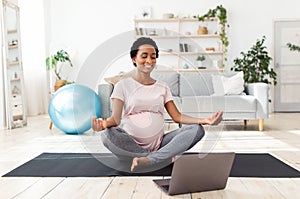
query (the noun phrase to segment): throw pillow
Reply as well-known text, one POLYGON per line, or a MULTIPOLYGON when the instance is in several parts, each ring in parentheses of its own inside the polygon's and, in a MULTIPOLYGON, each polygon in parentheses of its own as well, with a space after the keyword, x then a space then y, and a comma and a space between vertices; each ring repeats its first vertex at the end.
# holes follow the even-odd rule
POLYGON ((244 84, 243 73, 242 71, 230 77, 220 76, 221 75, 216 75, 212 77, 212 81, 214 90, 214 94, 215 96, 232 95, 237 95, 242 94, 242 93, 244 90, 244 84))
POLYGON ((223 84, 222 80, 222 76, 220 75, 212 75, 212 81, 214 93, 213 96, 221 96, 225 95, 223 84))
POLYGON ((105 81, 113 85, 114 87, 116 83, 121 80, 126 78, 131 77, 135 74, 135 69, 132 70, 128 72, 124 73, 122 73, 120 74, 115 76, 109 77, 104 78, 105 81))
POLYGON ((237 95, 241 94, 244 90, 244 86, 243 71, 239 72, 235 75, 231 77, 228 78, 224 77, 223 79, 223 83, 225 95, 237 95))

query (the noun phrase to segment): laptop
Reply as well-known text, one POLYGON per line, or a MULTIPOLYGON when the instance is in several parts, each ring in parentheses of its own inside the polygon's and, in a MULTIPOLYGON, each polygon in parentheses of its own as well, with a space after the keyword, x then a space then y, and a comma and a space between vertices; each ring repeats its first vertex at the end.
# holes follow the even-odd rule
POLYGON ((235 156, 235 152, 230 152, 226 153, 216 153, 186 154, 182 155, 177 159, 175 160, 172 172, 170 179, 158 179, 152 180, 164 191, 170 195, 182 194, 207 191, 223 189, 226 187, 227 182, 233 163, 235 156))

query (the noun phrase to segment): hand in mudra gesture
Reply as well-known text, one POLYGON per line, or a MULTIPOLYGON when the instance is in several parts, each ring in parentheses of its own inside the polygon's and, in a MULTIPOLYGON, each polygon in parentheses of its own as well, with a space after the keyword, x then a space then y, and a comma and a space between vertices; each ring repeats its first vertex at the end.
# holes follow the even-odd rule
POLYGON ((92 117, 92 129, 95 131, 100 131, 106 129, 107 125, 106 126, 106 121, 102 119, 94 117, 92 117))
POLYGON ((204 119, 206 124, 211 125, 217 125, 221 122, 223 118, 222 119, 223 112, 221 111, 219 111, 210 116, 204 119))

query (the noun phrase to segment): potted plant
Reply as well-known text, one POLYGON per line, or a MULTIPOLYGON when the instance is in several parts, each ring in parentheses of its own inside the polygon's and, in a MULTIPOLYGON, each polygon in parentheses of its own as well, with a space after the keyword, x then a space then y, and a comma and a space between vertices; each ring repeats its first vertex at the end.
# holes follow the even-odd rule
POLYGON ((203 67, 203 61, 206 59, 204 55, 201 55, 197 56, 196 60, 198 64, 198 69, 204 68, 203 67))
POLYGON ((68 83, 67 80, 63 79, 62 80, 61 71, 62 67, 66 64, 63 63, 67 63, 70 67, 73 67, 69 54, 65 51, 64 50, 60 50, 55 53, 55 54, 50 56, 46 58, 46 68, 47 70, 51 70, 52 69, 57 79, 55 83, 54 89, 55 91, 62 86, 68 83))
MULTIPOLYGON (((229 42, 226 32, 226 28, 230 27, 229 26, 229 24, 227 22, 227 12, 225 8, 221 5, 220 5, 213 9, 209 9, 209 11, 205 14, 201 16, 198 15, 193 17, 196 18, 200 21, 203 21, 215 18, 218 18, 220 26, 221 26, 219 34, 221 41, 224 47, 223 48, 224 57, 224 61, 227 61, 226 55, 228 50, 227 49, 229 42)), ((223 66, 224 68, 224 63, 223 66)))
POLYGON ((243 71, 244 75, 244 79, 245 83, 248 83, 263 82, 268 84, 272 84, 276 85, 277 83, 276 78, 277 80, 277 75, 275 71, 269 67, 272 59, 269 55, 264 44, 265 39, 266 39, 264 35, 261 40, 257 40, 257 42, 252 46, 248 52, 241 52, 242 57, 234 59, 234 66, 230 68, 232 69, 230 70, 237 71, 243 71))

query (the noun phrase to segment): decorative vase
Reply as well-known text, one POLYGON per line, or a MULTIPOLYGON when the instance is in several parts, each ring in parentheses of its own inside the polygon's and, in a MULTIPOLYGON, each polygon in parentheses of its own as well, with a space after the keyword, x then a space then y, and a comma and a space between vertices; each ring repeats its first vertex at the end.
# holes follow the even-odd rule
POLYGON ((199 26, 198 29, 197 33, 200 35, 207 34, 208 34, 208 30, 207 27, 203 26, 199 26))
POLYGON ((64 80, 59 79, 57 80, 56 81, 54 87, 54 91, 57 91, 60 87, 64 86, 67 82, 68 81, 64 80))
POLYGON ((198 68, 202 68, 203 66, 203 62, 201 61, 197 61, 198 67, 198 68))

